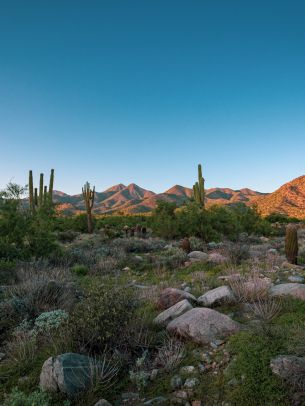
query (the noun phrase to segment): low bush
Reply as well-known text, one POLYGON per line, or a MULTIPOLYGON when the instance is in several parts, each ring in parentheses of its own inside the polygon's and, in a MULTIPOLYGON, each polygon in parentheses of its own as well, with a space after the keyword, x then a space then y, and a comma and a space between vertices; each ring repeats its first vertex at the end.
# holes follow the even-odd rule
MULTIPOLYGON (((50 395, 45 392, 38 390, 29 394, 24 393, 17 388, 14 388, 10 395, 6 397, 4 402, 4 406, 50 406, 52 403, 52 399, 50 395)), ((63 402, 63 406, 69 406, 71 402, 63 402)))
POLYGON ((107 286, 101 283, 96 283, 89 286, 87 290, 86 298, 77 305, 71 314, 67 323, 62 330, 67 330, 63 335, 71 338, 76 352, 87 352, 97 354, 103 351, 107 345, 111 348, 119 347, 123 343, 124 339, 123 331, 130 321, 134 312, 136 303, 130 291, 122 288, 107 286))
POLYGON ((76 264, 71 268, 71 272, 76 275, 79 276, 84 276, 88 274, 88 267, 84 265, 80 265, 76 264))

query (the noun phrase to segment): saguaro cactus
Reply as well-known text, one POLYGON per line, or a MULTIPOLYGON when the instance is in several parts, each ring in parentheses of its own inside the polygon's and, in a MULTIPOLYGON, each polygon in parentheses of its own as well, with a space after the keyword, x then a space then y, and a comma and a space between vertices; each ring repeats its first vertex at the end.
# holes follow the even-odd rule
POLYGON ((33 179, 33 174, 31 169, 29 172, 29 204, 31 212, 33 212, 35 208, 34 194, 33 179))
POLYGON ((205 198, 204 181, 205 181, 202 175, 202 167, 200 163, 198 166, 198 180, 193 186, 193 193, 195 201, 199 204, 204 208, 205 206, 205 198))
POLYGON ((50 179, 49 186, 49 198, 50 202, 52 202, 53 196, 54 179, 54 169, 51 169, 50 179))
POLYGON ((52 200, 54 181, 54 170, 52 168, 50 178, 49 191, 46 185, 44 185, 44 174, 40 173, 39 188, 34 188, 33 181, 33 173, 31 169, 29 172, 29 203, 30 209, 33 214, 36 208, 45 207, 50 204, 52 204, 52 200))
POLYGON ((291 224, 286 227, 285 248, 285 252, 287 260, 292 264, 297 264, 298 250, 298 243, 297 226, 291 224))
POLYGON ((94 205, 95 193, 95 188, 94 186, 92 190, 90 187, 90 183, 86 181, 86 183, 82 189, 82 193, 84 198, 86 208, 87 218, 88 233, 92 233, 93 231, 92 211, 93 205, 94 205))

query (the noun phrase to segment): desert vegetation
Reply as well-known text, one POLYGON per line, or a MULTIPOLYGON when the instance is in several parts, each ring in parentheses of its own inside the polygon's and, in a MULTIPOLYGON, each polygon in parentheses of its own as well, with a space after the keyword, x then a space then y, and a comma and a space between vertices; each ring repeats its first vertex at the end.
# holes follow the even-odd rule
POLYGON ((305 232, 300 221, 275 213, 263 219, 255 208, 240 203, 229 206, 206 206, 202 170, 199 166, 198 181, 194 186, 194 196, 178 208, 174 203, 159 201, 152 215, 98 215, 93 212, 95 192, 88 183, 82 188, 87 213, 71 216, 60 215, 52 199, 55 171, 51 171, 49 189, 45 187, 41 175, 39 188, 34 188, 33 175, 30 171, 28 188, 11 183, 0 194, 0 403, 7 406, 36 405, 162 405, 302 405, 305 401, 305 267, 305 232))

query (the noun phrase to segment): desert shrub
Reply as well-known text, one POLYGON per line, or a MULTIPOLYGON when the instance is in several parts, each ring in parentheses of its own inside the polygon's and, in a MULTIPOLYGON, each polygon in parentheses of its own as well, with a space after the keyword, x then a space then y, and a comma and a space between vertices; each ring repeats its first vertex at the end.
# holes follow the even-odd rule
POLYGON ((77 305, 71 314, 65 328, 69 331, 64 335, 72 337, 73 344, 77 351, 99 353, 107 346, 114 348, 120 345, 124 339, 122 332, 131 319, 135 309, 135 301, 130 291, 123 288, 107 286, 100 283, 96 283, 88 288, 86 298, 77 305))
POLYGON ((174 269, 183 265, 188 258, 186 253, 183 249, 173 247, 173 248, 168 249, 161 252, 157 255, 155 257, 155 265, 159 268, 165 267, 166 268, 174 269))
POLYGON ((141 253, 155 251, 162 249, 167 244, 163 240, 155 238, 149 238, 145 239, 137 238, 131 238, 125 239, 117 239, 113 240, 110 246, 110 249, 118 248, 122 249, 128 253, 141 253))
POLYGON ((27 316, 27 310, 25 302, 21 299, 15 298, 11 298, 0 303, 0 341, 4 340, 8 338, 10 333, 14 328, 16 326, 27 316))
POLYGON ((191 251, 203 251, 205 248, 205 244, 203 240, 193 236, 192 235, 189 239, 191 248, 191 251))
POLYGON ((102 217, 97 220, 97 228, 100 229, 105 227, 109 227, 113 229, 117 230, 121 232, 125 226, 132 227, 136 227, 136 225, 140 224, 141 226, 145 226, 148 224, 149 218, 148 216, 130 215, 115 215, 107 216, 107 215, 102 217))
POLYGON ((35 276, 15 286, 10 289, 10 296, 16 301, 22 302, 24 307, 25 305, 26 312, 29 318, 33 318, 38 317, 41 313, 59 309, 70 310, 76 300, 76 292, 73 287, 62 281, 58 280, 52 280, 48 279, 43 276, 35 276))
MULTIPOLYGON (((52 399, 50 395, 45 392, 38 390, 31 393, 27 394, 21 391, 17 388, 14 388, 8 397, 7 396, 4 402, 4 406, 50 406, 52 403, 52 399)), ((70 403, 63 402, 63 406, 68 406, 70 403)))
POLYGON ((150 374, 148 370, 148 352, 149 351, 145 350, 142 355, 141 357, 137 358, 135 364, 134 368, 129 371, 129 377, 131 382, 136 385, 137 389, 140 391, 142 390, 148 385, 150 374))
POLYGON ((54 212, 52 207, 37 210, 36 213, 31 215, 28 209, 23 204, 20 195, 16 194, 10 192, 11 188, 10 183, 7 188, 0 196, 0 257, 7 260, 22 259, 27 259, 31 257, 45 257, 58 248, 55 237, 52 231, 54 212))
POLYGON ((33 333, 34 335, 39 334, 48 334, 50 331, 58 329, 61 326, 64 321, 68 319, 68 315, 65 311, 61 310, 53 310, 55 311, 45 312, 40 314, 35 320, 33 329, 33 333))
POLYGON ((241 264, 244 261, 248 260, 250 256, 250 247, 248 243, 246 242, 238 241, 234 243, 229 241, 226 241, 222 246, 220 250, 221 254, 222 252, 225 257, 227 257, 232 264, 237 265, 241 264))
POLYGON ((15 283, 17 280, 17 278, 15 270, 15 262, 13 261, 4 260, 0 260, 0 285, 4 285, 8 284, 9 285, 15 283))
POLYGON ((29 330, 24 329, 20 328, 15 330, 5 348, 7 356, 10 361, 15 363, 20 366, 26 367, 26 366, 31 364, 35 358, 37 350, 37 346, 36 339, 29 330))
POLYGON ((69 243, 73 241, 77 237, 78 233, 72 230, 67 230, 65 231, 61 231, 57 233, 57 237, 59 241, 65 243, 69 243))
POLYGON ((191 201, 177 211, 175 205, 165 202, 159 202, 151 218, 151 227, 156 234, 164 238, 181 238, 193 236, 199 237, 206 242, 211 241, 218 241, 224 237, 234 240, 236 240, 239 234, 243 232, 258 234, 270 234, 272 230, 269 222, 260 217, 255 208, 249 207, 243 204, 228 207, 220 206, 213 206, 207 209, 203 209, 195 203, 191 201))
POLYGON ((71 272, 76 275, 79 276, 83 276, 87 275, 88 271, 88 267, 84 265, 75 264, 71 269, 71 272))
POLYGON ((265 217, 265 220, 271 223, 281 223, 285 224, 290 223, 295 223, 300 222, 300 220, 296 218, 292 217, 289 217, 288 215, 281 213, 274 212, 265 217))

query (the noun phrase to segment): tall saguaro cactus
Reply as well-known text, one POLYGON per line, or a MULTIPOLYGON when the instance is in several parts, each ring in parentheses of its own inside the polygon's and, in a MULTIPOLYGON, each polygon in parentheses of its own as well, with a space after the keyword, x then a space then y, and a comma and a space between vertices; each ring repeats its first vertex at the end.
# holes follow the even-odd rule
POLYGON ((31 169, 29 172, 29 204, 31 212, 33 212, 35 208, 34 194, 33 179, 33 174, 31 169))
POLYGON ((198 180, 193 186, 193 193, 195 201, 199 204, 204 208, 205 206, 205 198, 204 181, 205 181, 202 175, 202 167, 200 163, 198 166, 198 180))
POLYGON ((52 168, 50 178, 49 191, 46 185, 44 185, 44 174, 40 173, 39 188, 34 188, 33 175, 32 169, 29 172, 29 203, 30 209, 33 214, 37 207, 38 208, 45 207, 50 204, 52 204, 52 198, 54 182, 54 170, 52 168))
POLYGON ((94 205, 95 193, 95 188, 94 186, 92 190, 90 187, 90 183, 86 181, 86 183, 82 189, 82 193, 84 198, 86 208, 87 218, 88 233, 92 233, 93 231, 92 211, 93 205, 94 205))

